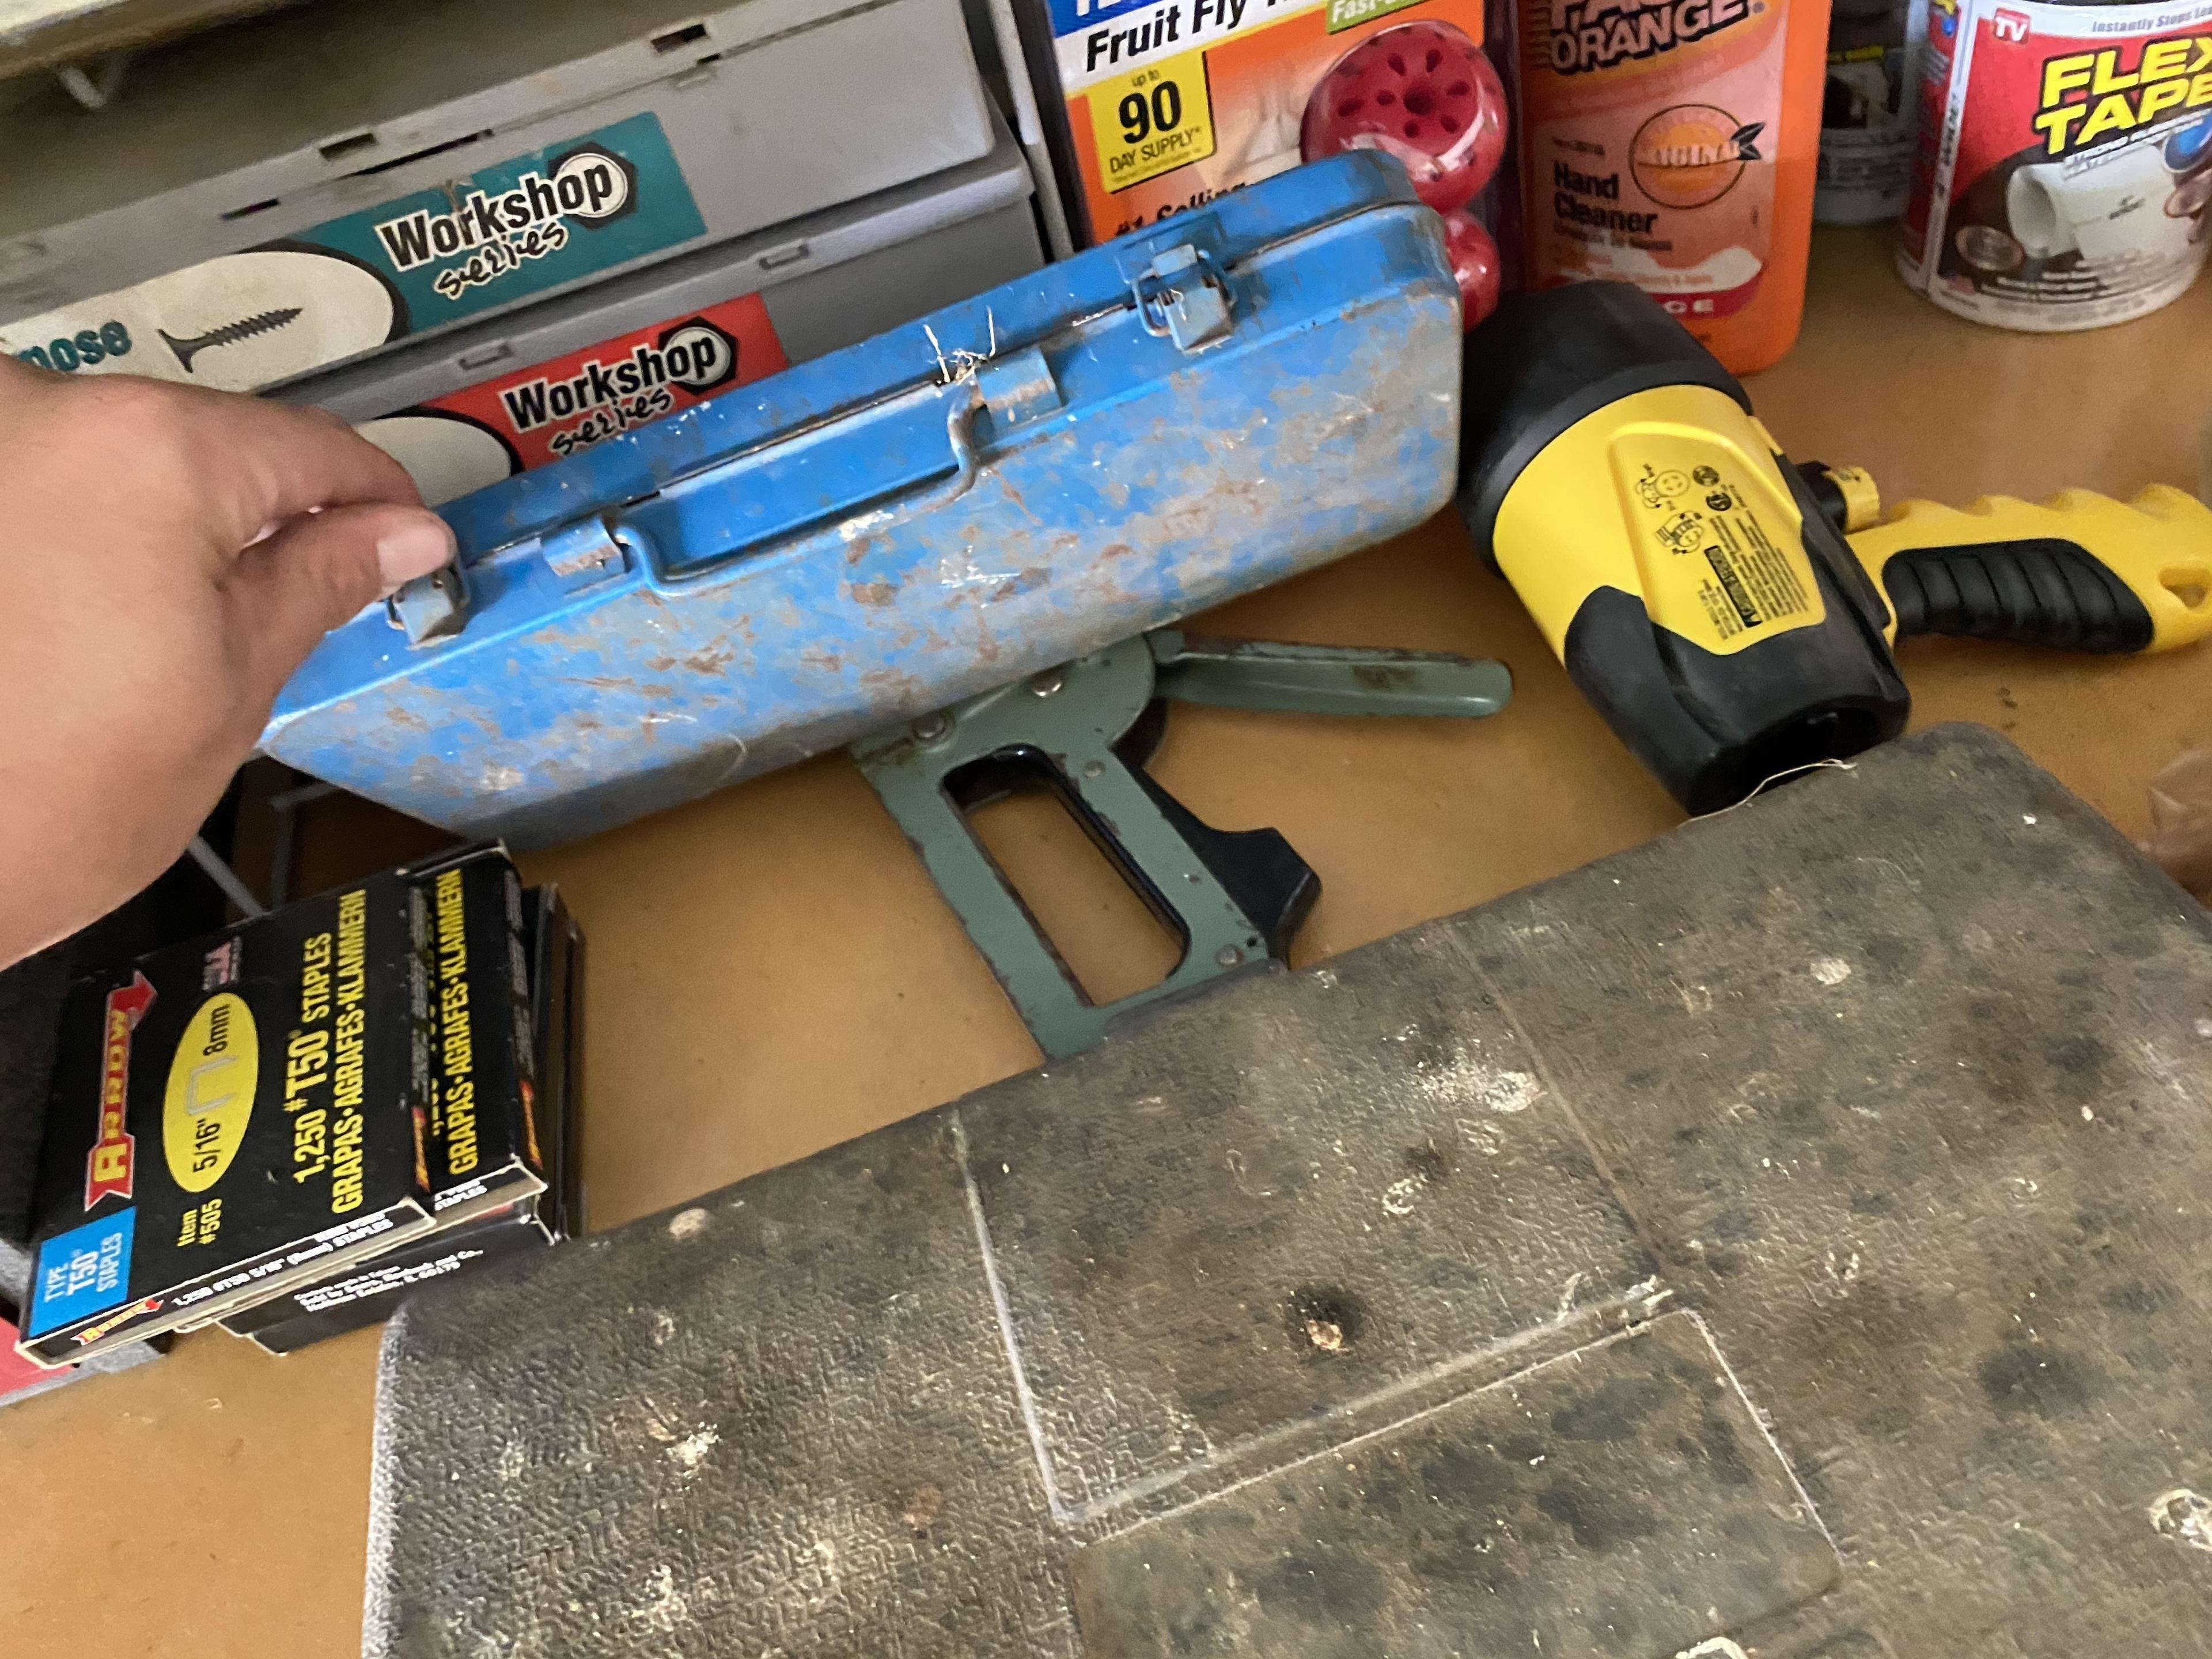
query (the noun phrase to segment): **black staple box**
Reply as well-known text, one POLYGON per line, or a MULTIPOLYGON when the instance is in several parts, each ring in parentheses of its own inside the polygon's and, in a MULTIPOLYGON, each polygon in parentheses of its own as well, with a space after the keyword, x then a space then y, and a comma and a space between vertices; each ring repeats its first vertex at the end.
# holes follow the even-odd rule
POLYGON ((188 1328, 240 1310, 432 1230, 534 1195, 545 1183, 528 1120, 506 1109, 531 1083, 520 884, 502 852, 479 849, 381 874, 79 981, 64 1004, 41 1164, 31 1300, 20 1351, 44 1364, 70 1364, 163 1330, 188 1328))

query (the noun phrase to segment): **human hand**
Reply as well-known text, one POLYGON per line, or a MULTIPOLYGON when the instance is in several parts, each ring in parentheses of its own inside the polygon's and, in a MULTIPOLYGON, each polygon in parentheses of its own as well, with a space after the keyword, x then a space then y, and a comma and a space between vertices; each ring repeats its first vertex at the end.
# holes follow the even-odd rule
POLYGON ((455 544, 399 465, 332 416, 238 396, 115 375, 76 380, 0 357, 0 568, 7 575, 0 635, 0 965, 16 960, 98 918, 144 887, 180 854, 257 740, 280 688, 324 634, 394 586, 449 561, 455 544))

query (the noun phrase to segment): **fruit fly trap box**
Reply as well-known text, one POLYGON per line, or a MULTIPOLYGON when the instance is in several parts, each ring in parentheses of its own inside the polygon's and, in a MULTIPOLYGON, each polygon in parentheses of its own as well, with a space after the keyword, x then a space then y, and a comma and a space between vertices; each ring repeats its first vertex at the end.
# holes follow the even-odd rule
POLYGON ((1509 115, 1504 92, 1485 52, 1483 0, 1026 0, 1021 20, 1064 172, 1081 194, 1073 215, 1096 241, 1154 223, 1300 164, 1347 149, 1376 149, 1401 161, 1424 202, 1454 221, 1455 252, 1471 266, 1463 293, 1495 292, 1498 254, 1474 210, 1504 153, 1509 115))
POLYGON ((249 21, 141 55, 118 100, 94 115, 49 85, 0 106, 0 152, 21 161, 0 174, 0 349, 66 374, 126 372, 230 390, 255 390, 977 159, 993 148, 993 122, 955 0, 752 0, 701 14, 678 0, 611 6, 597 0, 337 0, 249 21))
POLYGON ((545 1185, 527 1130, 532 1061, 519 884, 505 856, 491 850, 380 875, 78 982, 64 1007, 42 1159, 31 1297, 18 1351, 46 1365, 68 1364, 163 1330, 190 1327, 247 1307, 429 1231, 530 1196, 545 1185))

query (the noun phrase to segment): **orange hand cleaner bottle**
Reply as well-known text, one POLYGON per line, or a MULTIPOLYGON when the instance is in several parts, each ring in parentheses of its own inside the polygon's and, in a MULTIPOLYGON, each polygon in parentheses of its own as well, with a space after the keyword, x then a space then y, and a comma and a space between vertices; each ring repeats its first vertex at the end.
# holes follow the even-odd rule
POLYGON ((1802 317, 1824 81, 1829 0, 1520 0, 1520 96, 1528 286, 1540 289, 1584 279, 1626 279, 1653 295, 1735 374, 1752 373, 1775 363, 1795 342, 1802 317))

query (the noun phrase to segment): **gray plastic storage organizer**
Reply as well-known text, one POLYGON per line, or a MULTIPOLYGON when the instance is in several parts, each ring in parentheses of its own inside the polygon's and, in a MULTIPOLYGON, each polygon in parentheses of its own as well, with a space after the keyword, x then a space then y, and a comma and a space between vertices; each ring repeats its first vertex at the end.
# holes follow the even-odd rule
POLYGON ((127 96, 97 113, 79 109, 58 87, 34 89, 0 111, 0 150, 18 163, 0 172, 0 349, 73 373, 115 369, 238 390, 261 389, 422 335, 975 161, 992 149, 994 130, 956 0, 749 0, 700 15, 692 1, 325 0, 148 53, 134 65, 127 96))
POLYGON ((607 342, 623 350, 636 331, 678 334, 746 295, 757 295, 784 358, 793 363, 823 355, 1038 269, 1043 260, 1030 202, 1033 185, 1018 143, 994 118, 998 143, 984 159, 750 236, 730 240, 294 382, 272 395, 286 402, 318 405, 349 418, 404 462, 434 503, 496 481, 539 458, 522 456, 489 430, 458 428, 450 415, 422 404, 607 342))

